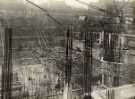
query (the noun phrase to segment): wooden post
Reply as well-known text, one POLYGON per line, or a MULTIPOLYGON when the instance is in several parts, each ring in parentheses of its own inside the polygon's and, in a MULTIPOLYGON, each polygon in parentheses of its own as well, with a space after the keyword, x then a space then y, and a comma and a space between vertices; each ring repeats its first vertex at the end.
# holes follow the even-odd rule
POLYGON ((1 95, 2 93, 1 98, 4 99, 11 99, 12 97, 11 96, 12 90, 12 86, 11 88, 12 84, 12 61, 11 63, 12 59, 12 29, 10 28, 6 28, 5 31, 5 37, 4 35, 5 39, 4 44, 5 42, 4 47, 4 64, 2 66, 2 90, 1 95))

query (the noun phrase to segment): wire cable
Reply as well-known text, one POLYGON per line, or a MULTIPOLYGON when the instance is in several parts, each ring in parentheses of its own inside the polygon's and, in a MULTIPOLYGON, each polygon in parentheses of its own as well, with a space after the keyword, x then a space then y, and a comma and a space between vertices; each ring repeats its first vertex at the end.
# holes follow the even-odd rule
POLYGON ((49 14, 48 10, 45 9, 41 7, 35 3, 29 0, 26 0, 27 2, 33 5, 41 10, 46 13, 47 16, 53 20, 53 21, 62 26, 63 24, 57 20, 52 16, 49 14))

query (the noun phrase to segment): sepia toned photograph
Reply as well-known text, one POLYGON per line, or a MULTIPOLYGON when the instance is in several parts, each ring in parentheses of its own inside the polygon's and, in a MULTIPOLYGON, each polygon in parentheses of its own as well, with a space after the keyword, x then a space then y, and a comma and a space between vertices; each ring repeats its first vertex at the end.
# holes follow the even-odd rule
POLYGON ((0 0, 0 99, 135 99, 135 0, 0 0))

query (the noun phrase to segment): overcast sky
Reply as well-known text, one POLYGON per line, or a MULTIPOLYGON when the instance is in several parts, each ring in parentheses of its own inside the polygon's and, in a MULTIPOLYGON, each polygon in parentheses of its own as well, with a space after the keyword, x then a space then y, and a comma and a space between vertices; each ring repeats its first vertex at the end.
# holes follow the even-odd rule
MULTIPOLYGON (((88 9, 88 6, 85 5, 80 3, 75 0, 29 0, 32 1, 37 4, 39 4, 39 5, 43 3, 47 3, 49 1, 54 1, 58 2, 65 1, 66 4, 71 7, 78 8, 88 9)), ((100 0, 79 0, 87 3, 97 2, 100 0)), ((131 0, 115 0, 118 1, 133 1, 131 0)), ((24 0, 24 1, 25 1, 26 0, 24 0)), ((110 0, 108 0, 108 1, 109 1, 110 0)))
MULTIPOLYGON (((88 9, 88 6, 87 5, 82 4, 76 1, 76 0, 29 0, 37 4, 40 5, 40 4, 50 4, 51 5, 51 3, 49 2, 54 1, 54 2, 61 2, 64 1, 66 3, 66 5, 70 6, 70 7, 73 7, 73 8, 83 8, 83 9, 88 9)), ((0 4, 1 2, 5 2, 5 3, 9 4, 9 3, 14 1, 14 2, 21 2, 21 1, 27 2, 25 0, 0 0, 0 4)), ((86 3, 98 2, 99 0, 79 0, 85 2, 86 3)), ((116 1, 133 1, 133 0, 116 0, 116 1)), ((109 1, 109 0, 106 0, 106 1, 109 1)), ((102 1, 102 0, 101 1, 102 1)), ((103 0, 104 1, 104 0, 103 0)))
MULTIPOLYGON (((88 7, 85 5, 79 3, 75 0, 55 0, 53 1, 58 1, 58 2, 62 1, 66 1, 64 2, 69 6, 79 8, 83 8, 87 9, 88 7)), ((49 2, 47 1, 49 0, 30 0, 38 4, 40 4, 44 2, 45 3, 49 2)), ((88 3, 93 2, 97 2, 99 0, 80 0, 85 2, 88 3)))

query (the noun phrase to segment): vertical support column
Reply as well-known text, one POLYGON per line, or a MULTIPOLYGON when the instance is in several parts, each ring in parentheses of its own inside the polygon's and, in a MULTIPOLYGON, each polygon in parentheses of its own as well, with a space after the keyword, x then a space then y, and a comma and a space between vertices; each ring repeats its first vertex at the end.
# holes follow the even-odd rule
MULTIPOLYGON (((118 35, 116 32, 113 36, 112 34, 113 39, 112 37, 112 42, 113 46, 112 44, 113 48, 114 52, 113 50, 114 53, 114 61, 118 63, 120 63, 120 51, 118 47, 117 49, 118 35)), ((120 69, 120 65, 118 64, 114 64, 114 73, 115 73, 114 77, 113 81, 114 80, 113 86, 119 86, 119 77, 120 69)))
POLYGON ((66 59, 65 74, 65 82, 64 93, 64 97, 63 95, 64 99, 72 99, 72 87, 70 82, 71 82, 72 67, 72 50, 73 40, 72 35, 73 35, 72 33, 72 29, 70 28, 69 27, 66 35, 66 59))
POLYGON ((69 84, 71 80, 71 76, 72 62, 72 41, 73 43, 72 38, 72 33, 71 29, 68 29, 66 37, 67 37, 66 40, 67 41, 66 44, 66 65, 65 72, 66 76, 65 74, 66 78, 66 83, 69 84))
POLYGON ((10 28, 6 28, 5 31, 5 37, 4 52, 4 64, 2 66, 2 90, 1 95, 2 99, 11 99, 12 87, 11 89, 12 85, 12 29, 10 28))
POLYGON ((84 99, 92 99, 91 95, 92 89, 92 32, 85 32, 85 43, 84 58, 84 81, 83 79, 84 83, 84 89, 83 87, 84 95, 84 99))
POLYGON ((114 79, 113 86, 115 87, 119 86, 119 71, 120 73, 119 69, 120 69, 119 65, 116 64, 115 66, 115 70, 114 70, 116 74, 115 75, 113 81, 114 79))

